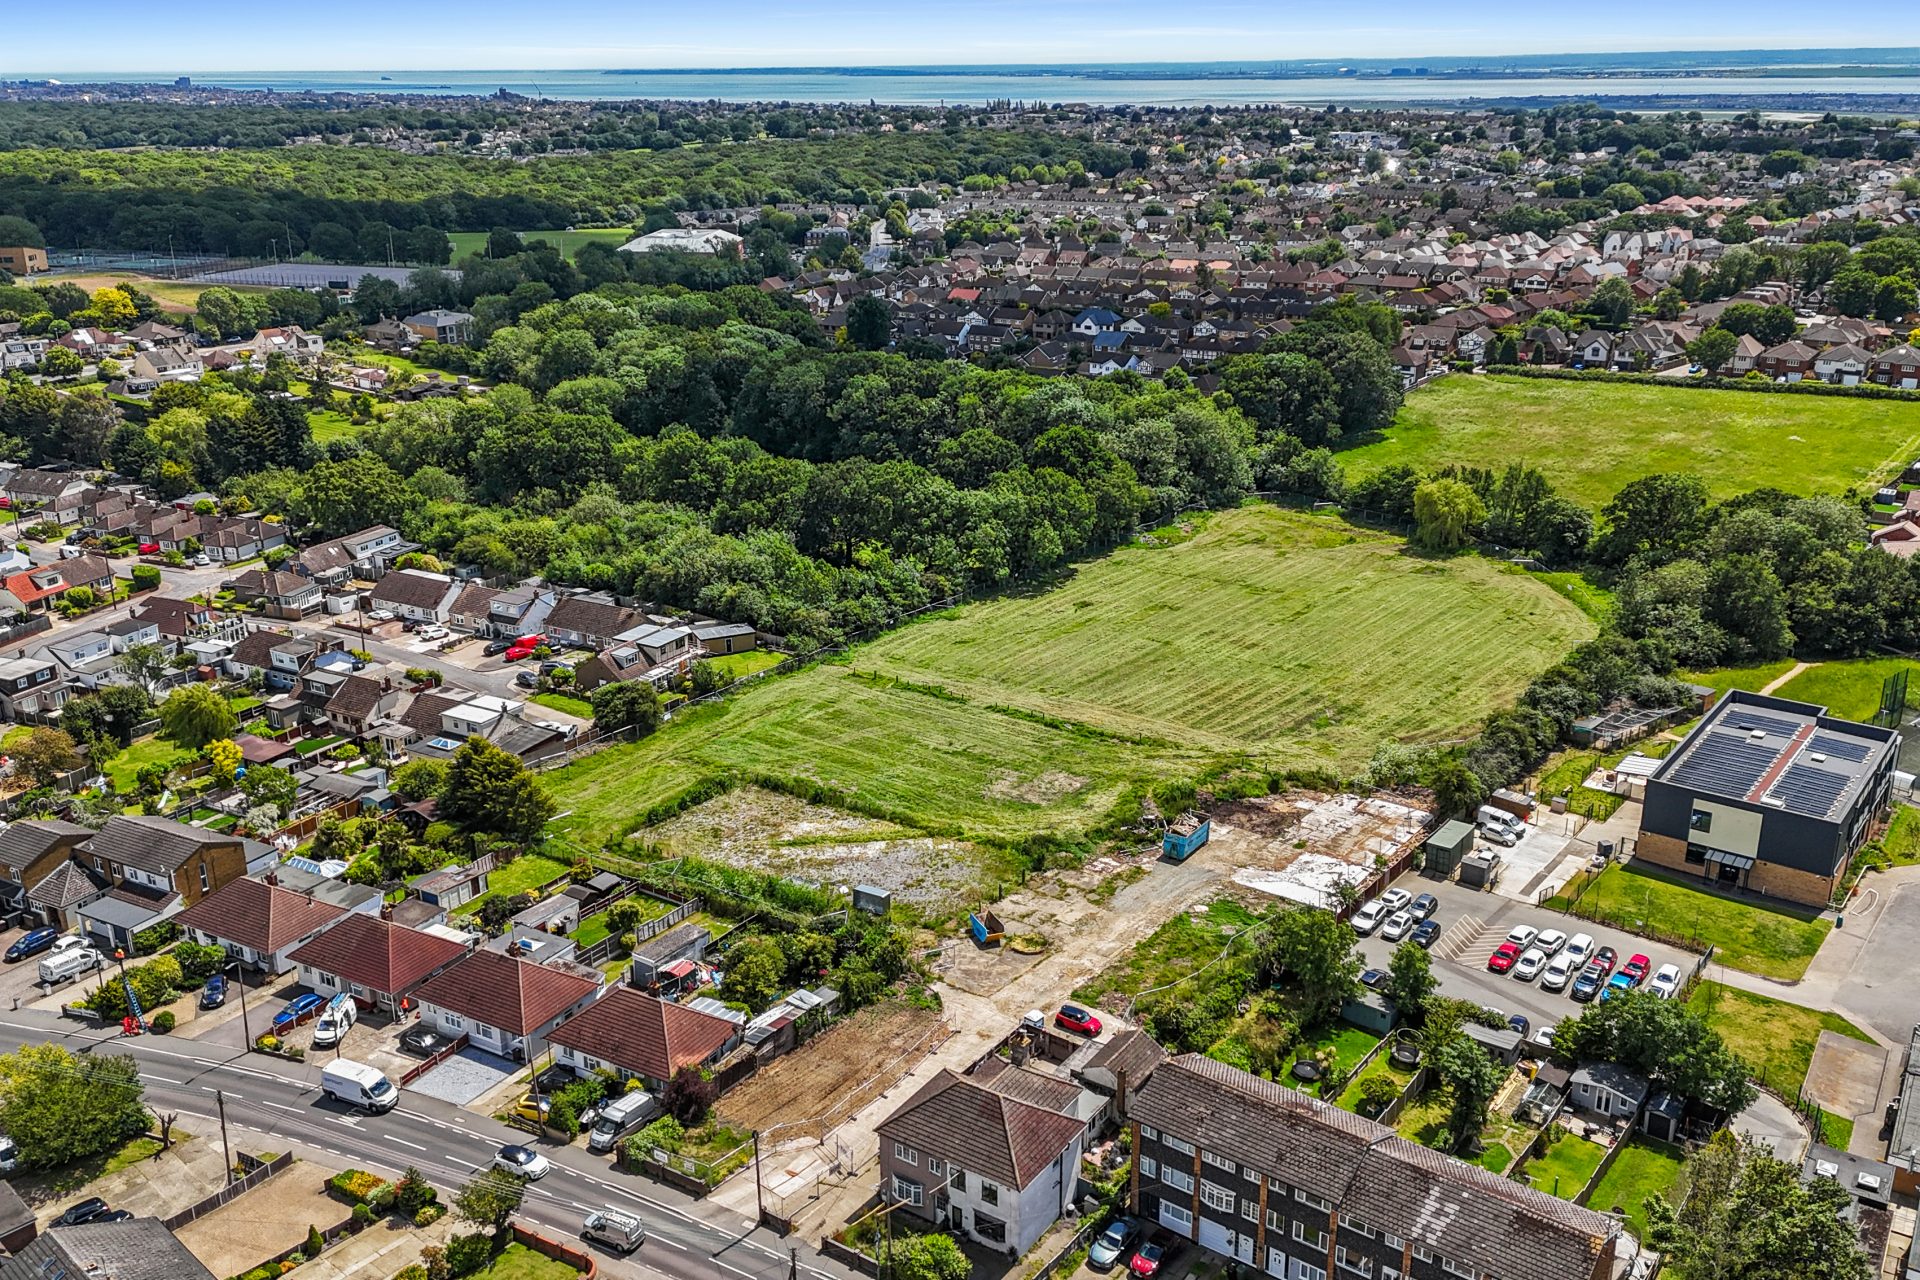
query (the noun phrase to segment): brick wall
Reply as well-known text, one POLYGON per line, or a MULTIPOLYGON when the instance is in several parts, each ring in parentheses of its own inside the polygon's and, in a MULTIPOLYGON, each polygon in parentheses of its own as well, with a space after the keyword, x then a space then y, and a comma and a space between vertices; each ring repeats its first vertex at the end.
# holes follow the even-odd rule
POLYGON ((1686 862, 1686 840, 1648 831, 1643 827, 1634 844, 1634 856, 1636 860, 1642 860, 1690 875, 1699 875, 1699 870, 1686 862))
POLYGON ((1830 900, 1835 886, 1835 878, 1812 873, 1759 860, 1749 872, 1747 884, 1753 889, 1770 896, 1810 905, 1823 906, 1830 900))

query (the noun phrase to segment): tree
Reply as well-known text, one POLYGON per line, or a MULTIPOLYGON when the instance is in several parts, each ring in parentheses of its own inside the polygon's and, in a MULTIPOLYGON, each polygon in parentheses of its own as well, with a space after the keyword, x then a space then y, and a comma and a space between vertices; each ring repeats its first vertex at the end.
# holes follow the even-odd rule
POLYGON ((725 999, 737 1001, 757 1010, 771 1001, 784 984, 787 968, 787 958, 778 943, 768 938, 751 938, 736 945, 726 954, 725 969, 720 991, 725 999))
POLYGON ((17 770, 37 787, 50 786, 60 777, 81 767, 82 759, 72 738, 62 730, 46 727, 37 727, 10 749, 17 770))
POLYGON ((848 342, 856 349, 866 351, 884 350, 891 338, 892 318, 890 305, 879 296, 869 293, 858 297, 847 307, 846 326, 848 342))
POLYGON ((1330 912, 1314 908, 1287 906, 1274 908, 1267 914, 1257 946, 1256 961, 1261 972, 1272 978, 1285 978, 1298 994, 1303 1024, 1312 1026, 1334 1015, 1343 1003, 1359 991, 1358 978, 1362 967, 1352 927, 1330 912))
POLYGON ((206 756, 215 778, 222 785, 231 785, 243 760, 243 751, 232 739, 217 739, 206 746, 206 756))
POLYGON ((696 1128, 704 1122, 719 1093, 717 1085, 703 1074, 699 1067, 690 1064, 679 1067, 668 1081, 660 1102, 667 1112, 685 1128, 696 1128))
POLYGON ((421 757, 400 766, 393 774, 393 790, 411 802, 438 796, 444 788, 448 772, 447 762, 429 757, 421 757))
POLYGON ((538 839, 557 806, 536 777, 515 757, 481 737, 471 738, 454 753, 438 803, 438 817, 468 835, 489 835, 520 843, 530 843, 538 839))
POLYGON ((191 684, 175 690, 160 707, 160 716, 166 735, 185 748, 197 749, 215 740, 232 737, 238 726, 238 719, 227 699, 209 684, 191 684))
POLYGON ((1709 372, 1715 372, 1725 367, 1735 354, 1738 346, 1738 337, 1722 328, 1710 328, 1686 347, 1689 358, 1709 372))
POLYGON ((1624 325, 1634 311, 1635 297, 1631 287, 1623 277, 1612 276, 1601 282, 1589 299, 1588 308, 1603 324, 1616 329, 1624 325))
POLYGON ((300 784, 288 770, 275 766, 257 765, 249 768, 241 782, 241 788, 254 807, 272 809, 277 817, 282 820, 292 813, 300 784))
POLYGON ((664 718, 658 691, 647 680, 629 680, 602 685, 589 696, 594 710, 594 729, 596 733, 606 733, 629 729, 637 730, 636 736, 646 736, 656 731, 664 718))
POLYGON ((1431 1065, 1449 1090, 1451 1102, 1448 1123, 1455 1151, 1469 1153, 1476 1149, 1479 1136, 1485 1124, 1487 1109, 1504 1078, 1504 1072, 1478 1044, 1463 1034, 1457 1034, 1444 1043, 1431 1058, 1431 1065))
POLYGON ((1422 1018, 1426 1004, 1437 988, 1428 953, 1414 941, 1407 940, 1398 945, 1391 956, 1384 993, 1395 1005, 1401 1017, 1416 1022, 1422 1018))
POLYGON ((1450 757, 1433 766, 1425 782, 1434 793, 1437 813, 1442 817, 1464 813, 1478 805, 1488 793, 1487 785, 1461 759, 1450 757))
POLYGON ((1848 1188, 1833 1178, 1800 1179, 1798 1166, 1785 1163, 1757 1143, 1722 1129, 1687 1160, 1683 1182, 1687 1192, 1677 1205, 1658 1192, 1645 1200, 1650 1245, 1662 1254, 1664 1274, 1680 1280, 1865 1280, 1875 1269, 1863 1251, 1848 1188))
POLYGON ((1475 531, 1486 519, 1486 507, 1477 493, 1466 483, 1453 479, 1435 479, 1422 482, 1414 491, 1415 542, 1431 550, 1449 552, 1460 550, 1471 542, 1475 531))
POLYGON ((46 242, 43 234, 37 226, 26 218, 12 215, 0 215, 0 244, 18 247, 45 248, 46 242))
POLYGON ((101 1053, 77 1057, 56 1044, 29 1044, 10 1054, 0 1055, 0 1128, 19 1146, 23 1163, 32 1168, 56 1168, 104 1151, 145 1129, 151 1120, 143 1101, 143 1088, 137 1065, 130 1057, 101 1053))
POLYGON ((1620 998, 1592 1004, 1577 1018, 1562 1023, 1555 1033, 1554 1053, 1569 1062, 1592 1060, 1615 1062, 1648 1077, 1662 1088, 1731 1115, 1747 1108, 1756 1096, 1747 1067, 1692 1006, 1645 992, 1634 992, 1620 998))
POLYGON ((889 1253, 894 1280, 967 1280, 972 1274, 972 1263, 951 1236, 937 1233, 901 1237, 896 1240, 889 1253))
POLYGON ((495 1167, 488 1167, 477 1174, 455 1194, 452 1204, 454 1213, 463 1220, 497 1233, 504 1228, 524 1199, 526 1183, 522 1178, 495 1167))
POLYGON ((1644 556, 1655 565, 1685 554, 1705 528, 1709 502, 1707 486, 1700 476, 1688 474, 1657 474, 1636 479, 1623 487, 1601 512, 1603 528, 1595 542, 1594 558, 1603 564, 1622 565, 1635 556, 1644 556))
POLYGON ((115 667, 132 685, 143 690, 150 699, 156 694, 161 684, 171 672, 166 653, 159 645, 148 643, 134 643, 115 658, 115 667))
POLYGON ((1762 173, 1777 178, 1810 170, 1814 163, 1811 157, 1797 150, 1781 149, 1772 152, 1761 160, 1759 167, 1762 173))

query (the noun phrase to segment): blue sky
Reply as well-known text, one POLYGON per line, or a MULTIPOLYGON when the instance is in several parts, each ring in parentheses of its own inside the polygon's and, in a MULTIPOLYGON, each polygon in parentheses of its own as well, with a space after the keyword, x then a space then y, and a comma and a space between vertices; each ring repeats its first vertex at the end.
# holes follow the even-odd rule
POLYGON ((1913 41, 1913 0, 1872 0, 1813 8, 1780 0, 1625 0, 1577 7, 1560 0, 1521 4, 1449 4, 1410 0, 1303 4, 1295 0, 974 0, 944 4, 894 0, 723 0, 719 3, 651 0, 575 0, 546 4, 515 0, 332 0, 320 5, 262 5, 253 0, 207 0, 159 21, 152 0, 93 0, 82 19, 64 6, 22 2, 10 17, 0 76, 90 71, 192 73, 227 71, 770 66, 1386 57, 1644 50, 1871 46, 1913 41))

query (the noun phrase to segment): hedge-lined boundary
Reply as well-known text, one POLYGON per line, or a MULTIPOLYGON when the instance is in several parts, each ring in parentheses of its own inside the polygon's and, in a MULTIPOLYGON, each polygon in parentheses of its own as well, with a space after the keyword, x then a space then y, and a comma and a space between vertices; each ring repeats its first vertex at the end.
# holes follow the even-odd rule
POLYGON ((1486 368, 1488 374, 1571 381, 1628 383, 1664 387, 1876 399, 1920 403, 1920 391, 1911 391, 1871 384, 1843 386, 1812 380, 1782 383, 1771 379, 1731 378, 1714 375, 1680 378, 1665 377, 1647 373, 1614 372, 1520 365, 1493 365, 1486 368))

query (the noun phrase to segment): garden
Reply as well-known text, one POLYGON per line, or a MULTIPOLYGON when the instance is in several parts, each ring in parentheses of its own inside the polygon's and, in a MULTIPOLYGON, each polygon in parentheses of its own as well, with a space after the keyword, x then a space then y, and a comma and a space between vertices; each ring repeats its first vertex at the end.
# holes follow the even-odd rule
POLYGON ((1636 1237, 1645 1241, 1647 1232, 1646 1199, 1654 1193, 1674 1199, 1683 1168, 1683 1153, 1677 1146, 1636 1135, 1615 1158, 1588 1198, 1588 1207, 1604 1212, 1621 1214, 1636 1237))
MULTIPOLYGON (((1872 1044, 1872 1036, 1837 1013, 1812 1009, 1712 981, 1703 981, 1697 985, 1688 1004, 1747 1064, 1755 1080, 1779 1096, 1790 1100, 1799 1097, 1820 1032, 1824 1030, 1872 1044)), ((1844 1149, 1852 1129, 1852 1119, 1823 1113, 1822 1122, 1827 1141, 1844 1149)))
POLYGON ((1608 1147, 1571 1133, 1556 1125, 1550 1130, 1544 1150, 1529 1160, 1524 1167, 1525 1180, 1536 1189, 1566 1200, 1575 1200, 1591 1180, 1607 1154, 1608 1147))

